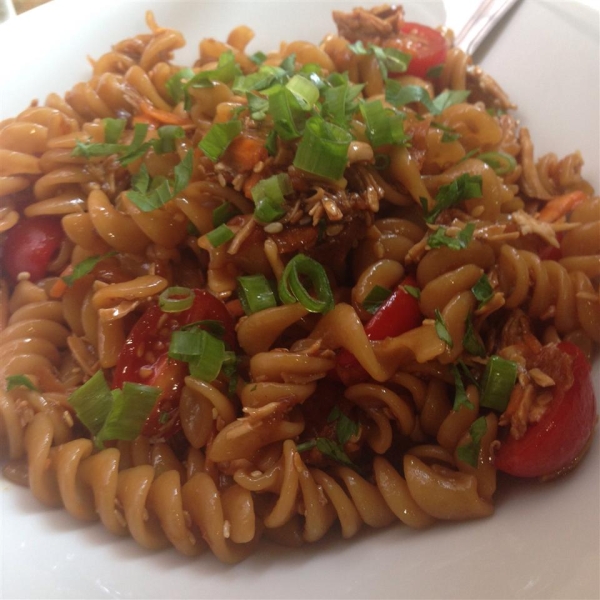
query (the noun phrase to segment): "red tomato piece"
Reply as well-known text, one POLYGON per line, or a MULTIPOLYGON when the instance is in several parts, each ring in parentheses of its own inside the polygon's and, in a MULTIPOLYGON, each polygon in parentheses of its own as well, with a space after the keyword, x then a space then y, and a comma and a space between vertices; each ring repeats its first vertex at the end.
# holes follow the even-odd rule
MULTIPOLYGON (((419 305, 418 300, 404 289, 404 286, 417 287, 417 282, 413 277, 407 276, 387 300, 378 309, 365 326, 365 332, 370 340, 382 340, 388 337, 394 337, 406 332, 420 325, 422 321, 422 316, 419 305)), ((337 375, 347 385, 367 380, 368 375, 354 356, 347 349, 342 349, 337 357, 336 366, 337 375)))
POLYGON ((520 477, 540 477, 556 475, 569 469, 585 450, 594 430, 597 417, 597 409, 591 377, 591 367, 585 356, 577 346, 568 342, 562 342, 557 346, 571 357, 574 380, 572 386, 566 390, 558 390, 540 421, 529 426, 523 437, 518 440, 509 436, 501 444, 495 458, 496 467, 503 472, 520 477))
POLYGON ((159 387, 163 390, 142 431, 143 435, 167 437, 177 432, 181 426, 178 417, 179 400, 184 378, 189 373, 187 363, 167 357, 172 332, 184 326, 198 321, 213 320, 221 322, 225 327, 224 341, 231 348, 235 348, 236 344, 233 319, 222 302, 207 291, 195 289, 193 306, 184 311, 172 313, 163 312, 158 305, 151 305, 133 327, 120 353, 114 372, 112 384, 113 388, 121 388, 126 381, 159 387))
POLYGON ((445 62, 448 48, 446 40, 440 32, 422 24, 410 22, 404 22, 401 26, 399 32, 402 36, 384 42, 382 46, 394 47, 405 53, 410 54, 412 58, 405 74, 413 75, 424 79, 430 69, 445 62))
POLYGON ((3 265, 6 272, 13 280, 17 280, 20 273, 29 272, 31 281, 36 282, 47 274, 48 265, 58 252, 65 237, 59 218, 48 216, 38 216, 30 218, 21 219, 15 226, 8 231, 3 248, 3 265))

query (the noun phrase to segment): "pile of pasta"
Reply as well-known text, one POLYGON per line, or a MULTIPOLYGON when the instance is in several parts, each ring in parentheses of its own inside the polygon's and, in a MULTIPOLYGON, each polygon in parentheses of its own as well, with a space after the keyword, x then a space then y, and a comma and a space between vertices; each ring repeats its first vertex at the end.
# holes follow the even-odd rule
MULTIPOLYGON (((317 541, 333 528, 349 539, 363 527, 385 527, 399 520, 412 528, 491 515, 502 449, 527 438, 559 397, 588 384, 590 359, 600 339, 599 199, 581 175, 581 155, 535 157, 528 130, 517 122, 503 90, 443 33, 443 61, 424 72, 411 71, 411 56, 392 41, 408 37, 401 7, 334 13, 339 30, 318 43, 284 41, 276 52, 248 52, 253 31, 240 25, 223 41, 202 39, 194 66, 178 66, 172 54, 185 43, 180 32, 159 26, 147 15, 150 32, 122 41, 92 63, 92 75, 62 96, 53 94, 0 124, 0 226, 3 269, 0 292, 0 449, 7 478, 27 486, 45 506, 62 506, 78 520, 100 520, 107 529, 152 549, 171 545, 187 556, 209 549, 223 562, 246 558, 262 537, 292 546, 317 541)), ((516 475, 549 477, 571 468, 586 451, 597 419, 593 393, 586 388, 580 394, 593 394, 584 412, 583 440, 565 451, 562 462, 516 475)))

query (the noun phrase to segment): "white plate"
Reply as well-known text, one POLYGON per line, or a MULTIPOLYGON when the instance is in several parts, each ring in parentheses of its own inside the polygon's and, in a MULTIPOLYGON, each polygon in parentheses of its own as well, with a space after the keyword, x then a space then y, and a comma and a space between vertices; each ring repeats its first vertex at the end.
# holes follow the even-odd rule
MULTIPOLYGON (((44 510, 26 491, 0 479, 0 598, 517 598, 596 598, 600 597, 599 444, 597 437, 584 463, 570 475, 549 484, 500 482, 494 517, 482 521, 436 526, 422 533, 400 526, 383 531, 366 532, 348 543, 334 538, 296 551, 267 546, 239 566, 225 567, 208 553, 190 561, 171 550, 158 553, 143 551, 129 539, 116 539, 97 525, 80 525, 62 511, 44 510)), ((238 2, 133 1, 107 2, 57 0, 0 26, 0 118, 7 118, 25 107, 32 98, 43 99, 49 91, 63 92, 90 73, 85 56, 98 57, 114 42, 145 30, 144 11, 152 8, 160 25, 182 29, 189 47, 177 56, 181 63, 194 60, 198 40, 205 35, 223 39, 233 26, 247 23, 258 33, 253 48, 271 49, 282 39, 319 39, 334 28, 329 16, 332 8, 350 8, 353 3, 320 1, 238 2)), ((599 189, 599 39, 597 10, 570 3, 524 0, 480 51, 481 63, 505 88, 519 105, 519 114, 531 130, 538 156, 551 150, 562 156, 579 148, 586 159, 584 173, 599 189)), ((408 18, 434 25, 445 21, 444 3, 405 3, 408 18)))

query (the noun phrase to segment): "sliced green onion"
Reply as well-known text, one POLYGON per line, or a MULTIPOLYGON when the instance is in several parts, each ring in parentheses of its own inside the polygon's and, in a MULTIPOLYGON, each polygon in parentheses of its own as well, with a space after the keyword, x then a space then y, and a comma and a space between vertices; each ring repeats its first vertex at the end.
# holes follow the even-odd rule
POLYGON ((365 122, 367 136, 374 149, 386 144, 401 144, 405 142, 409 139, 404 131, 403 118, 392 110, 385 108, 379 99, 374 101, 364 102, 360 103, 359 108, 365 122))
POLYGON ((504 359, 497 355, 492 355, 489 359, 482 378, 482 391, 479 405, 501 412, 505 411, 517 378, 517 364, 512 361, 504 359))
POLYGON ((248 109, 250 113, 251 118, 257 121, 264 120, 268 111, 269 105, 269 100, 263 96, 260 96, 256 94, 251 92, 247 92, 246 95, 248 109))
POLYGON ((187 187, 193 171, 193 150, 189 149, 183 159, 174 167, 173 171, 174 175, 172 196, 174 197, 187 187))
MULTIPOLYGON (((177 103, 185 99, 187 102, 187 90, 186 85, 188 81, 194 77, 195 73, 191 68, 187 67, 178 71, 167 80, 165 84, 168 93, 175 103, 177 103)), ((186 110, 188 110, 189 106, 186 106, 186 110)))
POLYGON ((293 93, 303 110, 310 110, 315 104, 319 98, 320 94, 318 87, 311 81, 302 75, 296 74, 290 79, 286 85, 286 88, 293 93))
POLYGON ((233 82, 236 76, 240 74, 241 70, 235 59, 233 52, 229 50, 220 55, 216 69, 200 71, 193 76, 186 84, 186 89, 190 87, 211 87, 214 81, 229 83, 233 82))
POLYGON ((332 123, 326 122, 322 117, 314 116, 307 121, 304 134, 298 146, 293 163, 298 169, 330 179, 335 180, 339 179, 343 176, 347 162, 347 151, 353 136, 348 131, 332 123))
POLYGON ((168 353, 169 357, 188 362, 191 376, 207 382, 213 381, 219 374, 226 356, 224 342, 203 330, 197 329, 195 330, 177 330, 172 334, 168 353))
POLYGON ((119 140, 123 132, 126 125, 126 120, 124 119, 104 118, 102 122, 104 126, 104 138, 106 143, 117 143, 119 140))
POLYGON ((160 294, 158 301, 159 306, 163 312, 167 312, 172 313, 185 311, 191 307, 195 297, 194 292, 190 288, 178 286, 174 286, 166 289, 160 294))
POLYGON ((279 67, 284 70, 287 74, 291 76, 295 72, 296 55, 295 53, 291 53, 280 63, 279 67))
POLYGON ((96 436, 96 442, 101 444, 105 441, 112 440, 119 440, 132 441, 139 436, 145 423, 162 392, 161 388, 125 381, 122 390, 112 390, 113 405, 101 429, 96 436))
POLYGON ((363 309, 373 315, 380 307, 391 295, 391 290, 379 285, 375 285, 363 300, 362 305, 363 309))
POLYGON ((321 109, 321 114, 328 120, 342 127, 346 127, 352 117, 358 106, 358 98, 364 86, 361 84, 350 84, 347 80, 330 88, 326 88, 323 93, 323 101, 321 109))
POLYGON ((256 275, 242 276, 237 278, 238 284, 238 296, 246 314, 249 315, 276 306, 277 302, 271 285, 264 275, 258 274, 256 275))
POLYGON ((289 194, 293 192, 293 188, 290 177, 285 172, 260 180, 251 190, 252 197, 256 205, 254 216, 260 221, 264 223, 269 223, 281 217, 286 213, 285 204, 285 195, 289 194))
POLYGON ((278 288, 280 298, 285 303, 300 302, 309 312, 322 313, 329 312, 334 306, 334 297, 325 270, 319 263, 303 254, 298 254, 289 261, 284 269, 278 288), (316 297, 312 296, 303 284, 300 278, 301 275, 309 278, 315 293, 316 297))
POLYGON ((490 166, 494 170, 497 175, 502 176, 513 172, 517 165, 515 158, 507 153, 498 151, 499 152, 488 152, 477 155, 477 158, 490 166))
POLYGON ((224 202, 212 211, 212 222, 214 228, 226 223, 233 217, 240 214, 240 210, 234 205, 228 202, 224 202))
POLYGON ((222 339, 225 334, 225 326, 221 321, 213 319, 206 319, 202 320, 196 321, 185 325, 180 328, 181 331, 186 331, 190 330, 201 329, 206 331, 215 337, 222 339))
POLYGON ((113 402, 113 398, 110 390, 103 373, 100 369, 86 382, 72 393, 67 400, 69 404, 73 407, 78 418, 85 427, 95 436, 100 432, 110 412, 113 402))
POLYGON ((214 162, 218 161, 228 147, 231 142, 242 130, 242 122, 237 120, 224 123, 216 123, 212 125, 198 145, 199 148, 214 162))
POLYGON ((216 248, 225 243, 229 241, 235 237, 235 233, 225 224, 222 224, 206 234, 206 237, 213 247, 216 248))
POLYGON ((153 148, 157 154, 162 154, 176 151, 175 140, 185 137, 185 132, 182 127, 173 125, 165 125, 157 128, 158 140, 153 141, 153 148))
POLYGON ((470 222, 455 236, 450 236, 446 234, 447 228, 440 226, 428 237, 427 244, 430 248, 448 247, 453 250, 458 250, 466 248, 471 242, 475 227, 474 223, 470 222))
POLYGON ((24 387, 33 391, 37 391, 37 387, 33 383, 27 376, 23 375, 11 375, 6 377, 6 391, 10 391, 18 387, 24 387))
POLYGON ((265 53, 261 51, 258 51, 253 54, 249 56, 250 60, 255 63, 255 64, 260 65, 265 62, 268 57, 265 53))
POLYGON ((404 284, 402 287, 406 293, 407 293, 414 298, 418 300, 420 299, 421 291, 418 287, 404 284))
POLYGON ((453 206, 464 200, 472 198, 480 198, 482 194, 482 177, 479 175, 471 175, 468 173, 463 173, 449 184, 441 186, 438 191, 435 198, 435 205, 432 210, 428 211, 426 205, 426 199, 424 205, 425 215, 425 219, 428 223, 432 223, 444 210, 453 206))
POLYGON ((90 273, 99 263, 108 258, 115 256, 118 253, 115 251, 111 251, 102 255, 89 257, 85 259, 76 265, 75 265, 71 274, 63 276, 62 280, 70 287, 79 279, 90 273))
POLYGON ((273 120, 274 129, 283 140, 290 140, 298 138, 302 133, 304 126, 306 115, 296 97, 287 87, 281 86, 277 86, 272 93, 269 94, 269 112, 273 120))

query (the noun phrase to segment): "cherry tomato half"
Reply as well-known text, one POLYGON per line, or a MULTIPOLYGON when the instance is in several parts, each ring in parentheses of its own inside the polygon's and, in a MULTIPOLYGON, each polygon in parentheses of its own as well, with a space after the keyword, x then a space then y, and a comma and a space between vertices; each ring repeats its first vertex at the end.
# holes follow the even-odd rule
POLYGON ((382 46, 393 47, 412 56, 411 60, 405 74, 426 78, 429 69, 445 62, 447 53, 447 43, 443 35, 436 30, 422 24, 410 22, 404 22, 399 29, 400 37, 385 41, 382 46))
POLYGON ((163 390, 142 431, 143 435, 168 437, 176 432, 180 427, 178 416, 178 406, 183 381, 188 373, 188 364, 168 357, 168 349, 172 332, 186 325, 202 320, 216 320, 222 323, 225 329, 224 341, 231 348, 235 348, 234 321, 222 302, 207 291, 195 289, 193 305, 185 311, 171 313, 163 312, 158 305, 151 305, 133 327, 119 355, 115 369, 112 384, 113 388, 121 388, 126 381, 159 387, 163 390))
POLYGON ((540 421, 529 426, 523 437, 518 440, 509 436, 501 444, 495 458, 496 467, 503 472, 520 477, 537 477, 552 476, 569 469, 585 450, 594 429, 597 418, 597 410, 591 376, 591 368, 585 356, 577 346, 568 342, 562 342, 557 346, 572 358, 573 385, 567 390, 558 390, 540 421))
MULTIPOLYGON (((422 321, 422 316, 417 299, 406 291, 404 286, 417 287, 417 282, 413 277, 407 276, 387 300, 381 305, 365 326, 365 332, 370 340, 382 340, 388 337, 395 337, 420 325, 422 321)), ((337 355, 336 368, 337 375, 347 385, 368 379, 368 375, 354 356, 345 348, 337 355)))
POLYGON ((49 216, 38 216, 20 220, 15 226, 8 231, 3 248, 3 266, 6 272, 13 280, 17 280, 20 273, 28 272, 33 283, 46 276, 48 265, 57 253, 65 237, 59 218, 49 216))

